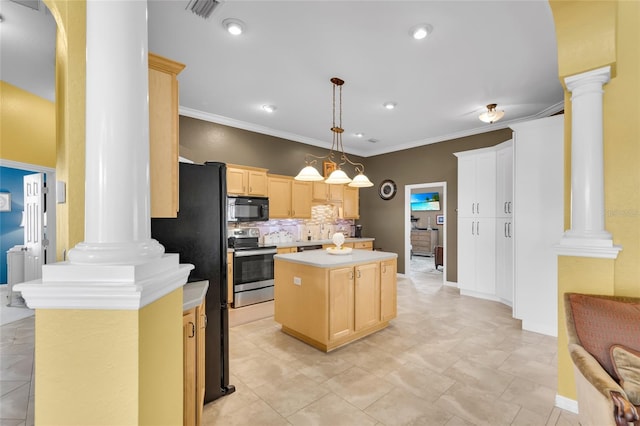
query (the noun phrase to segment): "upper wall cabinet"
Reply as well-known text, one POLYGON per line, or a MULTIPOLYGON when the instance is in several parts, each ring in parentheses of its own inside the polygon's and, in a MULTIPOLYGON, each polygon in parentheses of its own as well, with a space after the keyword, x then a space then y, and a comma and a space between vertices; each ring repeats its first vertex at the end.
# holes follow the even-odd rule
POLYGON ((313 182, 313 200, 320 202, 343 202, 343 189, 344 185, 331 185, 324 182, 313 182))
POLYGON ((461 152, 455 154, 458 158, 458 217, 495 217, 496 195, 496 154, 494 149, 480 149, 478 150, 461 152))
POLYGON ((268 191, 267 178, 267 169, 258 168, 228 164, 227 167, 227 194, 232 195, 267 196, 268 191))
MULTIPOLYGON (((346 219, 359 219, 359 188, 350 187, 345 185, 343 188, 343 217, 346 219)), ((327 185, 330 186, 337 186, 335 185, 327 185)))
POLYGON ((150 197, 151 217, 158 218, 168 218, 177 217, 179 203, 178 192, 178 162, 179 90, 177 76, 185 67, 185 65, 154 54, 149 53, 149 124, 150 128, 149 135, 150 197))
POLYGON ((269 215, 270 219, 286 218, 311 218, 311 209, 312 187, 311 182, 296 181, 291 176, 269 175, 268 180, 269 208, 269 215))

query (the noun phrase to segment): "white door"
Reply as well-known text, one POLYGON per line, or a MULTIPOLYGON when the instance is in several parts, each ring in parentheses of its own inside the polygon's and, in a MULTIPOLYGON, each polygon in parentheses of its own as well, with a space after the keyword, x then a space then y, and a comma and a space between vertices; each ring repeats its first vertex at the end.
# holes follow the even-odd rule
POLYGON ((42 266, 44 262, 44 252, 46 249, 47 243, 44 237, 44 176, 43 172, 24 176, 23 180, 24 188, 24 210, 25 214, 24 243, 26 247, 24 281, 34 280, 42 277, 42 266))

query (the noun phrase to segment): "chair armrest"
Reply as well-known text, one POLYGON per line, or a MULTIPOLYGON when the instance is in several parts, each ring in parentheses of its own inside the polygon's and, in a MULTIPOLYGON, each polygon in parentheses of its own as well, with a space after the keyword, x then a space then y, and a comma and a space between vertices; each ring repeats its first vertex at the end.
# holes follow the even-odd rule
POLYGON ((611 391, 619 392, 627 400, 626 394, 622 388, 606 371, 592 355, 581 346, 576 344, 569 344, 568 349, 574 364, 588 381, 603 395, 608 398, 611 398, 611 391))
POLYGON ((617 426, 628 426, 631 422, 631 424, 635 424, 640 418, 637 411, 636 407, 630 403, 627 398, 618 392, 614 391, 611 391, 611 395, 614 405, 614 413, 615 421, 617 426))

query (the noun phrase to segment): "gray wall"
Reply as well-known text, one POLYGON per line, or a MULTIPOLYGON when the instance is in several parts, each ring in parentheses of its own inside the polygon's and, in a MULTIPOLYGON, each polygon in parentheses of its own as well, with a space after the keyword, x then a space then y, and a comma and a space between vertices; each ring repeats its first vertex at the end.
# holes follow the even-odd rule
MULTIPOLYGON (((375 245, 386 251, 398 253, 398 272, 403 273, 405 260, 404 251, 404 185, 437 182, 447 182, 447 208, 445 225, 447 229, 447 281, 457 282, 457 159, 452 153, 496 145, 511 138, 512 132, 509 128, 477 135, 366 158, 350 156, 352 160, 364 162, 366 175, 374 182, 373 188, 360 188, 360 219, 358 223, 363 225, 364 235, 376 238, 375 245), (378 195, 378 184, 385 179, 391 179, 398 185, 398 192, 392 200, 384 201, 378 195)), ((266 168, 270 173, 295 176, 304 165, 304 154, 326 155, 326 149, 188 117, 180 116, 180 155, 196 162, 214 161, 266 168)))

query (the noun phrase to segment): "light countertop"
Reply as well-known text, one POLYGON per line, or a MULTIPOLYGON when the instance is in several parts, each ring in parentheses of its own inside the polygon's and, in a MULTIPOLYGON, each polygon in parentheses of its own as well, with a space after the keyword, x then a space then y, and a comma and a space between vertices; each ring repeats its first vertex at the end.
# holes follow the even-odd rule
POLYGON ((280 260, 323 268, 331 268, 380 261, 393 259, 397 258, 397 254, 388 252, 354 249, 351 253, 338 255, 334 254, 330 254, 325 250, 316 250, 285 254, 278 254, 273 257, 276 261, 280 260))
POLYGON ((205 299, 206 294, 208 289, 209 283, 208 281, 198 281, 196 282, 189 282, 183 286, 183 311, 188 310, 201 304, 205 299))

